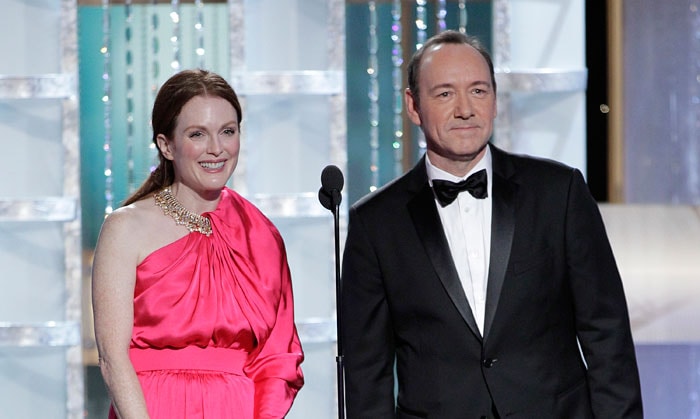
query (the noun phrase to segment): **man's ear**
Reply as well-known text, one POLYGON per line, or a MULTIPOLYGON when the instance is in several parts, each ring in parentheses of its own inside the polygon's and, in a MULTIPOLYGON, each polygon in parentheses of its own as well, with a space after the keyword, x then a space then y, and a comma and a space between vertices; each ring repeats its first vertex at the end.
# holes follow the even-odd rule
POLYGON ((157 146, 161 153, 166 159, 170 160, 174 159, 172 147, 172 143, 162 134, 158 134, 156 138, 157 146))
POLYGON ((421 124, 421 120, 420 113, 418 107, 418 102, 413 93, 409 88, 405 88, 404 97, 406 105, 406 111, 409 118, 415 125, 420 126, 421 124))

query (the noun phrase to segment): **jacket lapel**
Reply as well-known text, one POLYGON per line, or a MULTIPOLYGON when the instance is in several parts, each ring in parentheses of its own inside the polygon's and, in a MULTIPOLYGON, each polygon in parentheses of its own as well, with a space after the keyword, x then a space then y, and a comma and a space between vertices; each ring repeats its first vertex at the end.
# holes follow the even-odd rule
POLYGON ((492 201, 491 241, 488 281, 485 312, 484 339, 488 338, 489 331, 492 325, 499 301, 511 252, 515 223, 515 195, 517 191, 517 184, 509 180, 515 171, 507 154, 491 145, 493 170, 492 201))
POLYGON ((408 209, 414 226, 437 275, 454 305, 476 337, 481 341, 481 335, 477 326, 454 264, 434 200, 433 194, 428 182, 425 167, 424 157, 413 170, 418 189, 416 195, 408 204, 408 209))

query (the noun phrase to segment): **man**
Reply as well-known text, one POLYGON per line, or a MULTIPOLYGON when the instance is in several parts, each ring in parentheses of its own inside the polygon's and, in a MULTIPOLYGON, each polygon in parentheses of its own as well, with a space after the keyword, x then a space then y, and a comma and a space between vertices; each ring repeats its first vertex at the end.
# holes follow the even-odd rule
POLYGON ((599 212, 579 171, 551 161, 509 154, 489 144, 496 111, 496 85, 490 56, 476 40, 451 30, 432 37, 408 64, 407 116, 425 132, 428 152, 411 171, 351 207, 343 264, 343 333, 348 418, 538 418, 642 418, 639 378, 622 284, 599 212), (473 190, 461 192, 443 181, 463 181, 473 190))

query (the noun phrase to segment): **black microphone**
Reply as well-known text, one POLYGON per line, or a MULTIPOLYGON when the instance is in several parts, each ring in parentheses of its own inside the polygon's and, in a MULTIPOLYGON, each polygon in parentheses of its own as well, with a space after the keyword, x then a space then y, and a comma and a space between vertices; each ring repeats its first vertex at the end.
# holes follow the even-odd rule
POLYGON ((344 365, 343 352, 343 345, 341 329, 342 319, 341 301, 342 297, 342 280, 340 274, 340 246, 339 223, 339 206, 342 199, 341 192, 344 182, 343 174, 337 166, 331 165, 327 165, 323 170, 321 174, 321 187, 318 194, 320 203, 332 212, 334 217, 335 270, 336 288, 336 318, 337 350, 336 363, 337 369, 338 415, 339 419, 345 419, 344 365))
POLYGON ((320 203, 327 209, 332 210, 341 203, 342 199, 341 193, 344 183, 344 178, 340 169, 334 165, 328 165, 323 170, 321 174, 321 187, 318 194, 320 203))

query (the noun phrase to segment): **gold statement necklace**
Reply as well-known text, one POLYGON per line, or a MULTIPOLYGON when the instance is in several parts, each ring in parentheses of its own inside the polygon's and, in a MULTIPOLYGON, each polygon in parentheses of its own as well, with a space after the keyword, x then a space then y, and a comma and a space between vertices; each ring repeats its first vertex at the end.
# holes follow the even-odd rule
POLYGON ((211 234, 212 230, 210 222, 208 218, 192 212, 187 209, 173 196, 169 187, 166 188, 154 194, 155 203, 162 209, 164 214, 174 219, 176 224, 185 226, 191 232, 198 232, 207 236, 211 234))

